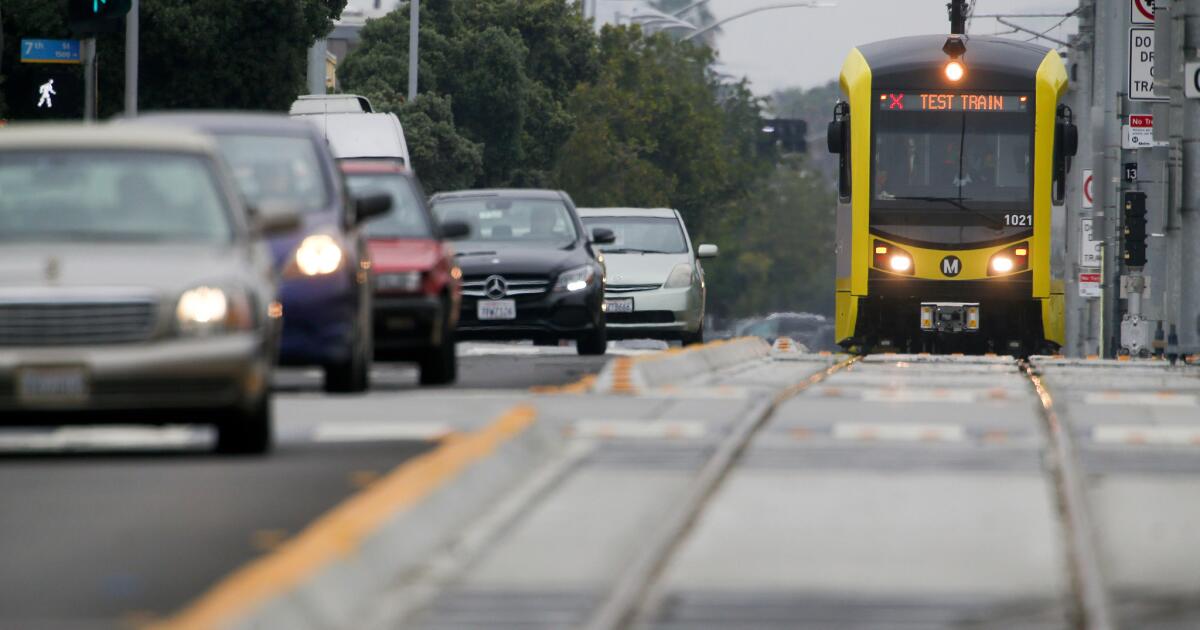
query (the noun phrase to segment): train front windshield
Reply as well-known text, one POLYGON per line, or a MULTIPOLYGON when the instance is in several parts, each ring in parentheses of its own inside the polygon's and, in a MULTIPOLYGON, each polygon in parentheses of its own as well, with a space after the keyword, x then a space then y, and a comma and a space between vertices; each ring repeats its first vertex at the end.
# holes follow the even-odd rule
POLYGON ((872 223, 984 228, 992 233, 975 235, 981 238, 995 237, 1014 228, 1029 228, 1032 199, 1033 118, 1029 98, 1022 95, 918 94, 881 94, 877 95, 879 106, 873 119, 874 143, 872 190, 872 223))

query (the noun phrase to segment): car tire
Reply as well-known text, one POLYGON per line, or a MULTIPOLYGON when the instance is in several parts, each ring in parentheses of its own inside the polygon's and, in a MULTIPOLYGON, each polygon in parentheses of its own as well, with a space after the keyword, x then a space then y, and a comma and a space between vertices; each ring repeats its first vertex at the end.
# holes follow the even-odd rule
POLYGON ((364 308, 359 329, 356 334, 356 338, 351 348, 351 355, 347 361, 333 364, 325 367, 324 376, 324 391, 331 393, 361 393, 369 388, 373 346, 370 312, 369 306, 364 308))
POLYGON ((445 385, 455 382, 457 375, 456 341, 452 335, 447 335, 440 346, 433 348, 419 360, 419 381, 421 385, 445 385))
POLYGON ((702 323, 701 325, 695 333, 684 333, 682 336, 682 345, 687 346, 696 345, 704 343, 704 328, 702 323))
POLYGON ((599 329, 580 338, 577 342, 577 351, 579 355, 588 356, 596 356, 605 355, 607 348, 607 337, 606 328, 600 327, 599 329))
POLYGON ((217 453, 247 455, 263 454, 271 450, 272 438, 272 411, 270 399, 266 397, 250 411, 240 408, 236 408, 223 415, 216 427, 217 438, 215 449, 217 453))

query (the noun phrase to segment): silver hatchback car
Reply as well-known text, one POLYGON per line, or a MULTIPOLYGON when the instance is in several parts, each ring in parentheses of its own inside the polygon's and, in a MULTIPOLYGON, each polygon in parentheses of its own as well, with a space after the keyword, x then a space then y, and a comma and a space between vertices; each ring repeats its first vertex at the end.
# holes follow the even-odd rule
POLYGON ((609 338, 645 338, 682 341, 686 345, 703 342, 706 293, 704 271, 699 259, 715 257, 718 253, 717 245, 703 244, 694 249, 680 213, 674 209, 614 208, 579 208, 579 215, 588 229, 607 228, 617 236, 614 243, 601 246, 606 268, 605 313, 609 338))
POLYGON ((298 214, 279 207, 250 215, 210 139, 187 131, 74 126, 7 129, 0 136, 0 425, 105 423, 211 423, 217 427, 217 449, 226 452, 264 452, 270 445, 270 379, 278 344, 280 315, 271 257, 260 235, 297 226, 298 214))

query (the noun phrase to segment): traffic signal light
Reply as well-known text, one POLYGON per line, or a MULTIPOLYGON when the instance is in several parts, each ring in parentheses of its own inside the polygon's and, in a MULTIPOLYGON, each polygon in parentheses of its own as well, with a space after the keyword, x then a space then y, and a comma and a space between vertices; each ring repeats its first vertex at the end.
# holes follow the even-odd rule
POLYGON ((763 122, 763 132, 772 142, 777 142, 784 152, 807 153, 807 124, 805 120, 799 119, 770 119, 763 122))
POLYGON ((113 32, 121 30, 124 24, 123 18, 131 10, 131 0, 68 0, 68 23, 71 30, 78 35, 87 36, 107 32, 113 32))
POLYGON ((1124 193, 1123 228, 1122 248, 1124 261, 1127 267, 1142 267, 1147 263, 1146 252, 1147 226, 1146 193, 1132 191, 1124 193))

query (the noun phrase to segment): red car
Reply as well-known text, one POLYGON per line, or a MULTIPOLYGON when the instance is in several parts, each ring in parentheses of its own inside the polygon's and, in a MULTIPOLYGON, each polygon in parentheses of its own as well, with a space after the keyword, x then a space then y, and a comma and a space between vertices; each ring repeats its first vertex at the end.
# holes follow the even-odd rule
POLYGON ((461 300, 461 273, 455 264, 453 252, 443 240, 464 236, 470 228, 464 223, 437 224, 427 206, 425 195, 416 177, 404 166, 392 161, 347 160, 340 163, 351 194, 386 193, 392 197, 391 211, 364 224, 370 254, 374 304, 373 319, 374 357, 381 361, 414 361, 419 363, 421 384, 446 384, 457 379, 455 332, 461 300))

